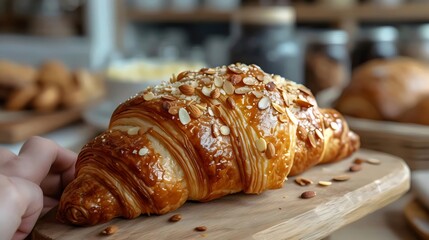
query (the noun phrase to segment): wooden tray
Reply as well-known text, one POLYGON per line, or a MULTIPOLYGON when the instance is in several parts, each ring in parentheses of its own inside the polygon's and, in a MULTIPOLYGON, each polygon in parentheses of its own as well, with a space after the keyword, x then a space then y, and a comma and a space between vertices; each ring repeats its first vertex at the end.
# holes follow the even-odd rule
POLYGON ((396 200, 409 189, 410 181, 410 173, 406 164, 399 158, 382 153, 366 150, 361 150, 349 158, 340 162, 314 167, 301 176, 311 179, 316 183, 320 180, 330 180, 335 176, 348 173, 352 179, 342 182, 332 182, 331 186, 324 187, 313 184, 309 186, 301 187, 294 183, 294 178, 290 178, 282 189, 267 191, 260 195, 233 194, 220 199, 205 203, 189 202, 174 212, 159 216, 142 216, 134 220, 116 219, 108 223, 90 227, 77 227, 61 224, 54 220, 55 210, 51 211, 36 224, 32 235, 34 240, 57 239, 207 239, 320 239, 328 235, 337 229, 362 217, 396 200), (367 159, 372 158, 382 160, 380 165, 363 164, 360 172, 347 172, 355 157, 367 159), (118 232, 109 236, 102 236, 98 233, 111 224, 118 226, 118 232), (300 199, 301 193, 308 190, 316 191, 317 196, 310 199, 300 199), (173 214, 182 214, 182 220, 174 224, 167 221, 173 214), (207 232, 195 232, 194 228, 202 225, 207 226, 207 232))
POLYGON ((405 217, 410 225, 417 234, 423 239, 429 239, 429 210, 425 209, 423 205, 416 199, 414 199, 408 203, 404 210, 405 217))
POLYGON ((56 129, 78 120, 82 117, 82 108, 69 109, 61 110, 50 113, 36 113, 31 111, 13 112, 0 111, 0 143, 15 143, 24 140, 33 135, 40 135, 56 129))

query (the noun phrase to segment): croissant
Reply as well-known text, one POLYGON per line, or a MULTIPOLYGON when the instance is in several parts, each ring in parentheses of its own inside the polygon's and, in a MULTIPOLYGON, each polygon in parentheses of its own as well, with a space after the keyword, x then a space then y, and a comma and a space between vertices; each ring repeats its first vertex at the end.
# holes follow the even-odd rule
POLYGON ((359 137, 349 129, 343 117, 334 109, 320 109, 310 91, 302 85, 286 80, 280 76, 267 74, 255 65, 233 64, 215 68, 204 68, 197 72, 186 71, 172 77, 169 82, 147 89, 119 105, 113 113, 107 130, 85 145, 79 154, 76 166, 76 177, 65 189, 59 203, 57 218, 61 222, 79 225, 93 225, 106 222, 116 217, 135 218, 142 214, 164 214, 178 208, 188 200, 205 202, 233 193, 259 194, 268 189, 281 188, 288 176, 299 174, 316 164, 337 161, 348 156, 360 147, 359 137))

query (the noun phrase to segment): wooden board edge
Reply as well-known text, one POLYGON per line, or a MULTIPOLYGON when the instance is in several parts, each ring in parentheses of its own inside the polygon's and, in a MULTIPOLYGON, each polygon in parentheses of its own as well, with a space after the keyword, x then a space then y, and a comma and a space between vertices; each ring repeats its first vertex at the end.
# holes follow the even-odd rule
POLYGON ((329 207, 325 209, 338 213, 338 217, 334 219, 327 219, 323 218, 324 214, 317 209, 307 212, 296 218, 292 221, 287 221, 259 232, 253 235, 251 239, 275 239, 279 236, 283 236, 288 239, 321 239, 326 237, 334 231, 367 215, 395 201, 405 194, 410 188, 410 171, 407 165, 401 159, 402 171, 397 175, 392 173, 373 183, 365 186, 356 191, 343 196, 343 198, 338 198, 326 203, 329 207), (359 198, 359 194, 372 193, 371 188, 378 188, 382 197, 378 196, 373 198, 369 197, 369 201, 362 202, 360 205, 357 205, 350 199, 359 198), (287 225, 298 226, 304 224, 304 218, 306 227, 304 232, 302 228, 296 229, 290 229, 286 227, 287 225), (315 230, 316 222, 325 222, 324 227, 319 226, 315 230), (340 203, 348 208, 340 211, 337 208, 340 203), (389 181, 391 184, 384 184, 389 181))

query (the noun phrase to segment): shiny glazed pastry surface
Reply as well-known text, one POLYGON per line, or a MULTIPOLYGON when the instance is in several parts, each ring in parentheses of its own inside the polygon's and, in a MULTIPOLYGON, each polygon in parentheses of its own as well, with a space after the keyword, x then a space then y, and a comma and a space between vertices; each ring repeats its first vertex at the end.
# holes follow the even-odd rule
POLYGON ((134 218, 142 214, 163 214, 176 209, 184 204, 186 200, 207 201, 241 191, 248 194, 258 194, 268 189, 281 188, 288 175, 296 175, 317 164, 338 161, 354 152, 359 146, 359 137, 351 131, 341 115, 333 109, 320 109, 310 91, 303 86, 287 80, 279 76, 267 74, 254 65, 235 64, 216 68, 204 68, 197 72, 183 72, 171 78, 170 82, 147 89, 118 106, 112 115, 109 129, 84 146, 78 157, 76 168, 76 179, 67 186, 60 201, 57 217, 62 222, 80 225, 93 225, 108 221, 115 217, 134 218))

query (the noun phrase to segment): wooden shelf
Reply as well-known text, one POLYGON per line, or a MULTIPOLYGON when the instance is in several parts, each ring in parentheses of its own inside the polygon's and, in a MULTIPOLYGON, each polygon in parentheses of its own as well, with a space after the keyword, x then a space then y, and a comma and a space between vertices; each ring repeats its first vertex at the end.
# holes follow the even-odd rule
POLYGON ((183 12, 168 10, 158 12, 150 11, 146 11, 130 9, 126 14, 129 19, 133 21, 156 22, 228 22, 232 16, 232 12, 225 12, 217 11, 206 9, 198 9, 190 11, 183 12))
MULTIPOLYGON (((346 21, 373 22, 385 22, 383 21, 396 22, 429 21, 429 4, 425 3, 410 3, 392 7, 369 5, 360 5, 351 7, 339 8, 335 8, 324 5, 298 5, 294 6, 296 11, 296 17, 298 22, 331 22, 346 21)), ((186 12, 181 12, 169 10, 154 12, 132 9, 128 9, 125 14, 129 21, 158 22, 156 23, 175 22, 181 22, 186 23, 191 22, 229 22, 235 11, 225 12, 201 8, 186 12)))

